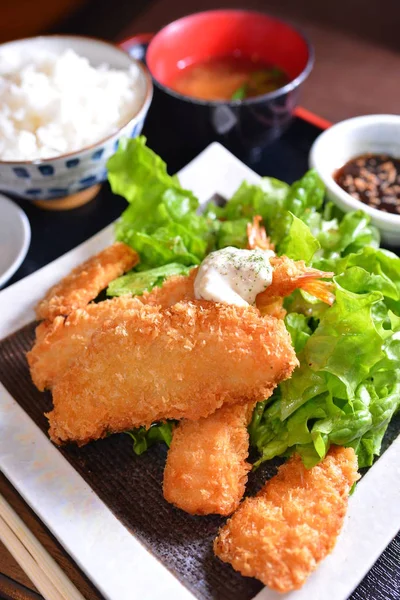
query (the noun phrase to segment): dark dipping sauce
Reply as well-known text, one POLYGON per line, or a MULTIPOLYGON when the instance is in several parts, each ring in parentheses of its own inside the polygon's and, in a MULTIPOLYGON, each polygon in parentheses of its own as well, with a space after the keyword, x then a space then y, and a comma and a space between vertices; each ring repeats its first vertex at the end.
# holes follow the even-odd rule
POLYGON ((400 214, 400 159, 398 159, 386 154, 366 154, 354 158, 349 161, 342 167, 335 172, 334 179, 338 185, 353 197, 361 201, 369 206, 385 212, 396 214, 400 214))

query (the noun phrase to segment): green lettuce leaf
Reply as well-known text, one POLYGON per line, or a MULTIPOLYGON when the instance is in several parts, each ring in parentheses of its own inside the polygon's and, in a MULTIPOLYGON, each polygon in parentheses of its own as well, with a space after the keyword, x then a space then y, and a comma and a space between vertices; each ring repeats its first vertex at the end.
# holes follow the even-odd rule
POLYGON ((286 315, 285 320, 285 325, 291 336, 292 342, 293 345, 297 354, 299 354, 304 347, 309 338, 312 333, 312 330, 309 325, 309 319, 305 315, 294 312, 291 312, 286 315))
POLYGON ((154 423, 147 429, 143 427, 128 431, 125 432, 133 439, 133 450, 136 455, 141 455, 156 443, 163 442, 170 448, 174 423, 173 421, 168 421, 166 422, 154 423))
POLYGON ((231 246, 239 248, 246 248, 248 243, 247 232, 248 219, 242 218, 232 221, 224 221, 220 222, 217 235, 217 248, 219 249, 231 246))
POLYGON ((324 187, 316 171, 310 170, 299 180, 293 183, 286 196, 279 205, 275 205, 270 211, 269 215, 264 219, 267 229, 272 241, 279 246, 282 241, 288 235, 293 219, 292 215, 307 225, 310 230, 312 235, 315 236, 314 230, 318 231, 321 216, 318 210, 322 205, 324 194, 324 187))
MULTIPOLYGON (((370 217, 361 211, 355 211, 344 214, 339 212, 336 208, 335 213, 337 216, 329 220, 321 219, 314 233, 320 244, 321 248, 315 255, 312 263, 314 267, 339 273, 343 270, 343 264, 339 261, 342 257, 356 253, 368 247, 372 249, 378 249, 380 237, 377 228, 370 224, 370 217)), ((332 212, 328 206, 327 215, 328 219, 332 216, 332 212)))
POLYGON ((282 206, 290 189, 289 185, 273 178, 266 177, 261 180, 260 185, 255 185, 243 182, 224 208, 219 211, 219 218, 225 220, 231 221, 245 218, 247 222, 252 220, 253 216, 258 215, 262 216, 263 220, 268 222, 276 210, 282 206))
POLYGON ((320 247, 318 240, 313 236, 308 226, 300 219, 292 213, 289 213, 292 220, 286 235, 278 247, 278 253, 281 255, 285 255, 294 260, 304 260, 307 264, 311 261, 315 253, 320 247))
POLYGON ((199 204, 193 193, 181 187, 177 178, 168 174, 165 163, 145 145, 145 137, 140 137, 135 139, 121 139, 117 152, 108 161, 108 177, 113 192, 124 196, 130 204, 116 224, 116 238, 128 244, 138 252, 142 262, 151 267, 157 267, 174 261, 186 265, 199 264, 204 257, 208 249, 214 246, 214 231, 212 221, 197 214, 199 204))
POLYGON ((115 154, 107 162, 108 179, 114 193, 121 195, 132 205, 131 215, 135 217, 139 223, 138 227, 148 222, 148 214, 158 210, 160 197, 167 191, 173 192, 180 197, 183 214, 198 207, 198 202, 192 192, 182 189, 177 178, 168 174, 165 162, 146 146, 146 138, 142 136, 134 139, 128 138, 122 138, 115 154))
POLYGON ((314 371, 327 374, 326 378, 328 389, 335 387, 335 392, 351 400, 354 396, 355 389, 368 374, 370 369, 380 359, 382 340, 376 330, 374 320, 373 305, 382 299, 382 295, 378 292, 371 292, 364 294, 351 292, 343 287, 348 281, 352 282, 359 268, 355 267, 335 279, 337 287, 336 292, 336 302, 323 316, 318 327, 307 343, 304 350, 306 363, 314 371))
POLYGON ((150 234, 144 231, 135 231, 131 229, 128 237, 124 235, 122 241, 126 242, 129 238, 129 244, 138 252, 141 259, 144 263, 151 267, 161 265, 165 265, 171 262, 178 262, 187 266, 195 264, 199 264, 206 251, 206 242, 200 238, 191 234, 187 229, 176 223, 170 223, 158 228, 150 234))
POLYGON ((342 259, 337 261, 336 271, 341 272, 353 266, 361 267, 371 276, 364 281, 369 290, 381 291, 385 297, 397 301, 400 299, 400 259, 394 254, 386 250, 366 246, 357 252, 349 254, 342 259))
POLYGON ((390 420, 400 406, 400 315, 391 310, 400 281, 400 259, 390 253, 369 247, 347 256, 342 263, 343 271, 334 278, 336 287, 336 302, 321 317, 314 331, 311 326, 313 317, 290 312, 285 319, 301 364, 290 379, 282 383, 271 402, 260 403, 255 410, 249 430, 252 443, 261 454, 255 466, 279 454, 300 453, 306 466, 311 467, 324 457, 331 444, 352 446, 356 450, 360 467, 371 465, 375 455, 379 454, 383 436, 390 420))
POLYGON ((292 184, 284 205, 285 208, 296 216, 307 222, 308 217, 313 211, 321 208, 323 202, 325 191, 324 185, 315 170, 309 170, 301 179, 292 184))
POLYGON ((140 272, 131 272, 118 278, 111 282, 107 290, 107 296, 120 296, 128 294, 133 296, 138 295, 142 295, 144 291, 149 291, 157 286, 161 286, 165 279, 174 275, 188 275, 190 268, 178 263, 171 263, 160 267, 151 269, 140 272))

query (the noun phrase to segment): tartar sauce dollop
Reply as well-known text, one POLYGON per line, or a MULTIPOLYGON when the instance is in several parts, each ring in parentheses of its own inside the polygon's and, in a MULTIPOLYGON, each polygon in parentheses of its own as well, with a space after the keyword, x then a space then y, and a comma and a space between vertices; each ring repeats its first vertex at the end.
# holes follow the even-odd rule
POLYGON ((257 249, 253 250, 239 249, 232 247, 228 247, 210 253, 200 265, 194 284, 194 291, 196 299, 201 299, 240 306, 251 305, 255 303, 256 296, 267 288, 272 282, 273 269, 270 264, 270 258, 275 256, 274 251, 257 249))

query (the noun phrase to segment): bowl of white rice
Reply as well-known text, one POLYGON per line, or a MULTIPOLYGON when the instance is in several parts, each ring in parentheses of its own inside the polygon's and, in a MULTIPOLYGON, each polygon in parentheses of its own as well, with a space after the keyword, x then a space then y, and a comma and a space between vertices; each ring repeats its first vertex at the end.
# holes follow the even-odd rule
POLYGON ((23 39, 0 45, 0 191, 35 202, 47 208, 67 208, 84 203, 94 195, 107 176, 106 167, 107 160, 116 151, 120 137, 135 137, 140 134, 152 97, 151 77, 144 66, 121 49, 107 42, 78 36, 55 35, 23 39))

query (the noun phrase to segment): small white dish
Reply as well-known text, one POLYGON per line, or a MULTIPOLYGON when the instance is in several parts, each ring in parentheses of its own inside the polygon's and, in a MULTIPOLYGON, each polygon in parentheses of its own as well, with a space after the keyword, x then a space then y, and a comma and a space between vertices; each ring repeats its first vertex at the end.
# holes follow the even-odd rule
POLYGON ((318 137, 312 146, 309 157, 310 167, 316 169, 326 187, 327 197, 345 211, 362 210, 370 216, 373 224, 380 229, 383 242, 396 246, 400 245, 400 215, 385 213, 369 206, 354 198, 340 187, 334 180, 333 176, 335 171, 351 159, 357 156, 368 153, 383 153, 391 155, 396 158, 400 158, 400 115, 368 115, 345 120, 329 128, 318 137))
POLYGON ((31 237, 31 230, 28 218, 19 206, 4 196, 0 194, 0 287, 6 283, 9 278, 14 274, 24 260, 29 248, 31 237))

